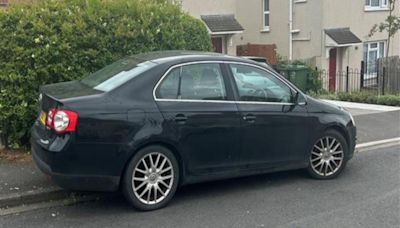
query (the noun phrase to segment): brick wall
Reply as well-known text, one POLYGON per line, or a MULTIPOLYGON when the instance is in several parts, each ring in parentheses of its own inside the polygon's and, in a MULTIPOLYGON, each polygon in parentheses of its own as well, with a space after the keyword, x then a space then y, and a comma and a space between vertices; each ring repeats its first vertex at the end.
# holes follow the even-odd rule
POLYGON ((251 44, 249 43, 245 45, 238 45, 237 48, 237 55, 240 56, 250 56, 263 57, 267 59, 269 64, 274 65, 278 64, 277 63, 277 59, 276 46, 275 44, 251 44))

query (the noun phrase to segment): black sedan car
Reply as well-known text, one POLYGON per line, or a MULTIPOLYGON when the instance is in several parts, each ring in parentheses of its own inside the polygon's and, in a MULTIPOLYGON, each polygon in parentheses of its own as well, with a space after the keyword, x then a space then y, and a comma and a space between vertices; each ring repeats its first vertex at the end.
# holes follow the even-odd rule
POLYGON ((81 80, 43 86, 40 90, 40 109, 32 130, 31 140, 33 157, 38 167, 62 187, 73 190, 114 191, 121 189, 128 201, 139 210, 153 210, 164 206, 171 200, 178 186, 197 182, 292 169, 306 169, 311 176, 318 179, 329 179, 338 176, 354 153, 356 136, 356 128, 352 116, 342 108, 325 103, 307 96, 268 66, 251 60, 203 52, 170 51, 142 54, 125 58, 110 65, 81 80))

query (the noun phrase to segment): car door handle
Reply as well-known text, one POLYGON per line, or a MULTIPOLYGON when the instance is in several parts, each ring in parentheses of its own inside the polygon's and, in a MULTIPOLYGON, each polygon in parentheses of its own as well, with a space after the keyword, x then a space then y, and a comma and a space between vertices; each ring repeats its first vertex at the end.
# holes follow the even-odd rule
POLYGON ((257 117, 252 114, 248 114, 244 116, 243 115, 243 120, 247 121, 248 122, 255 122, 256 118, 257 117))
POLYGON ((181 114, 177 114, 174 119, 176 122, 183 124, 186 122, 187 118, 185 115, 181 114))

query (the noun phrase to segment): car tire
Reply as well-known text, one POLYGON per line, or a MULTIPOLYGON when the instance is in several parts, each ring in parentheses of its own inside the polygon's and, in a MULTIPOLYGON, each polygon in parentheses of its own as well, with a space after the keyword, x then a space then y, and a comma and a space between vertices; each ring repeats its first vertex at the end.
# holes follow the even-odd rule
POLYGON ((312 148, 309 154, 308 159, 308 165, 307 170, 309 174, 312 178, 319 179, 331 179, 335 178, 342 172, 346 165, 347 161, 347 156, 349 152, 348 144, 342 134, 337 131, 333 130, 327 130, 322 136, 317 139, 312 148))
POLYGON ((138 151, 131 159, 125 171, 122 186, 122 191, 126 199, 131 203, 133 207, 139 210, 146 211, 158 209, 167 205, 173 197, 176 191, 179 181, 179 168, 178 163, 173 153, 165 147, 154 145, 156 146, 149 146, 138 151))

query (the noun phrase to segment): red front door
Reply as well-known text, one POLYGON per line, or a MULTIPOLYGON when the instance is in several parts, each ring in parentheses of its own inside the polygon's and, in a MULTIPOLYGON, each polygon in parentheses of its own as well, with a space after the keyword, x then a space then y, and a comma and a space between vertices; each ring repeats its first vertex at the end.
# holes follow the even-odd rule
POLYGON ((336 89, 336 75, 337 57, 337 50, 338 49, 334 48, 329 51, 329 91, 334 92, 336 89))
POLYGON ((223 53, 223 46, 222 48, 223 42, 222 44, 223 40, 222 37, 213 37, 212 39, 213 51, 219 53, 223 53))

